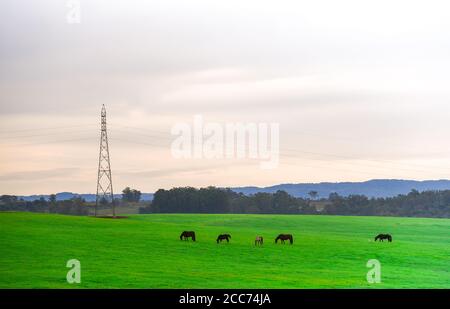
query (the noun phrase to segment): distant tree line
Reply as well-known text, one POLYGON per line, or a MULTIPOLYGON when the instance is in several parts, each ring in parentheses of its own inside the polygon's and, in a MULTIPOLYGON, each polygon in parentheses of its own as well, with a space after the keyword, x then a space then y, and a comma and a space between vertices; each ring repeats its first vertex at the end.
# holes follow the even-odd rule
POLYGON ((436 217, 450 217, 450 190, 442 191, 431 191, 419 192, 413 189, 409 194, 386 198, 369 198, 363 195, 352 195, 345 197, 335 193, 330 194, 328 198, 317 199, 317 192, 310 192, 310 199, 296 198, 283 191, 278 191, 274 193, 257 193, 249 196, 226 189, 211 187, 198 189, 190 187, 181 187, 168 190, 161 189, 156 192, 150 205, 140 208, 140 213, 226 213, 271 214, 316 214, 339 215, 374 216, 436 217))
MULTIPOLYGON (((33 201, 26 201, 13 195, 4 195, 0 196, 0 211, 22 211, 35 212, 54 213, 70 215, 88 215, 93 213, 95 202, 86 202, 82 197, 76 196, 67 200, 57 200, 56 194, 51 194, 48 199, 42 197, 33 201)), ((122 192, 122 199, 114 198, 114 202, 116 206, 126 206, 130 204, 135 204, 142 207, 142 202, 140 205, 141 192, 137 190, 126 187, 122 192)), ((99 209, 110 209, 110 201, 103 198, 99 200, 99 209)))
POLYGON ((370 199, 363 195, 351 195, 347 197, 343 197, 336 194, 329 194, 328 203, 325 207, 323 212, 324 214, 341 215, 381 216, 418 217, 427 217, 450 218, 450 190, 438 191, 428 191, 420 192, 416 190, 412 190, 411 192, 405 195, 399 195, 395 197, 383 198, 372 198, 370 199))
POLYGON ((49 199, 47 200, 43 198, 37 199, 33 201, 26 201, 19 199, 15 196, 7 195, 2 195, 0 198, 0 211, 18 211, 39 212, 54 213, 70 215, 89 215, 89 210, 86 206, 85 200, 79 197, 75 197, 69 200, 65 200, 59 201, 56 200, 56 195, 50 195, 49 199))
POLYGON ((267 214, 284 213, 288 214, 309 213, 314 213, 315 209, 306 200, 294 198, 284 191, 279 191, 273 194, 267 193, 258 193, 254 195, 248 196, 241 193, 237 193, 229 189, 210 187, 198 189, 190 187, 176 188, 168 190, 161 189, 156 192, 151 203, 148 207, 141 208, 141 213, 241 213, 263 213, 267 214))
MULTIPOLYGON (((409 194, 386 198, 369 198, 363 195, 352 195, 345 197, 335 193, 330 194, 327 198, 318 198, 317 192, 311 191, 308 198, 296 198, 283 191, 278 191, 274 193, 258 193, 251 195, 246 195, 227 189, 212 187, 198 189, 190 187, 181 187, 168 190, 160 189, 154 194, 152 202, 140 202, 141 192, 127 187, 123 190, 122 199, 115 199, 115 205, 139 207, 139 213, 217 213, 262 214, 290 214, 382 216, 450 218, 450 190, 420 192, 414 189, 409 194)), ((56 201, 56 195, 52 195, 47 199, 42 198, 32 201, 25 201, 11 195, 2 195, 0 199, 0 211, 23 211, 55 213, 73 215, 89 215, 92 211, 95 203, 88 203, 80 197, 75 197, 69 200, 56 201)), ((103 207, 109 207, 106 203, 103 207)))

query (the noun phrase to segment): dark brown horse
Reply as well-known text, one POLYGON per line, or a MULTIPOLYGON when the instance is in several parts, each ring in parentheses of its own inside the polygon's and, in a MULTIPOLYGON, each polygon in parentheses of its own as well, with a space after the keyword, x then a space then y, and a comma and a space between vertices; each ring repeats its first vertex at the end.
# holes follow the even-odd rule
POLYGON ((293 245, 293 236, 290 234, 280 234, 280 236, 279 234, 275 240, 275 244, 276 242, 277 244, 278 240, 281 240, 281 243, 285 244, 285 240, 289 240, 291 245, 292 243, 293 245))
POLYGON ((192 238, 193 241, 196 241, 195 232, 193 231, 183 231, 180 236, 180 240, 188 240, 189 237, 192 238))
POLYGON ((227 234, 222 234, 220 235, 219 235, 216 241, 218 243, 225 239, 228 243, 229 241, 229 240, 231 237, 231 235, 227 234))
POLYGON ((375 237, 375 243, 377 240, 383 242, 385 240, 389 240, 387 241, 392 242, 392 236, 389 234, 380 234, 375 237))

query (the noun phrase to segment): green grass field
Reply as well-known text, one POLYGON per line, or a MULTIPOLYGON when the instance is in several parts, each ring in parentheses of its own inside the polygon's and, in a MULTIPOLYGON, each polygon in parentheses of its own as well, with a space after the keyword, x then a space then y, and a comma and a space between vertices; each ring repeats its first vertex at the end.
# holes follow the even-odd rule
POLYGON ((450 288, 450 220, 445 219, 278 215, 133 215, 126 219, 117 220, 44 214, 18 213, 0 213, 1 250, 0 255, 0 288, 450 288), (66 262, 70 259, 78 259, 81 263, 81 284, 71 284, 66 283, 66 262), (368 259, 378 259, 381 263, 382 284, 368 284, 366 280, 368 259), (273 240, 278 233, 293 233, 294 245, 274 245, 273 240), (391 233, 395 239, 393 243, 375 243, 372 237, 381 232, 391 233), (196 230, 197 243, 180 241, 179 234, 184 230, 196 230), (231 233, 231 243, 216 244, 215 239, 219 233, 231 233), (265 239, 264 247, 255 247, 253 243, 256 235, 263 235, 265 239))

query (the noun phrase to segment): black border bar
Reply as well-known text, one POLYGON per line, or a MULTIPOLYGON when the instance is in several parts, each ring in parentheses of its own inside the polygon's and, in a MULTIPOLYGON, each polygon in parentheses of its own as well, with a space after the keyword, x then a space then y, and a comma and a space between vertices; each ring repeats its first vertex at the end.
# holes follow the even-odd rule
POLYGON ((0 293, 0 304, 7 305, 27 305, 52 307, 61 306, 78 307, 86 305, 95 306, 143 306, 147 308, 155 306, 170 306, 211 308, 236 306, 265 308, 266 307, 277 307, 281 305, 315 307, 348 305, 362 307, 378 307, 388 305, 416 305, 429 306, 436 303, 441 303, 448 306, 450 302, 450 289, 431 289, 427 290, 407 289, 396 290, 374 289, 324 289, 320 290, 314 289, 290 289, 286 290, 274 289, 202 289, 69 289, 2 289, 0 293), (209 306, 205 303, 182 303, 186 296, 191 300, 201 301, 205 300, 204 296, 209 296, 212 300, 209 306), (268 303, 266 294, 270 300, 268 303))

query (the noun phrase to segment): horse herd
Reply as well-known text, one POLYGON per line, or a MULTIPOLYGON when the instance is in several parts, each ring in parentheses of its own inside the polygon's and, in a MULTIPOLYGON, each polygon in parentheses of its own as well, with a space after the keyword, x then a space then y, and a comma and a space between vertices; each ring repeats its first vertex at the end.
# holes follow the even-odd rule
MULTIPOLYGON (((279 239, 283 245, 287 239, 289 241, 292 246, 293 242, 293 236, 290 234, 279 234, 275 239, 275 243, 279 243, 278 242, 279 239)), ((191 237, 192 241, 196 241, 195 231, 183 231, 180 236, 180 240, 187 240, 191 237)), ((375 237, 374 242, 379 241, 383 242, 385 240, 389 240, 387 241, 392 242, 392 236, 389 234, 380 234, 375 237)), ((216 240, 217 245, 218 244, 224 240, 228 243, 231 238, 231 234, 219 234, 216 240)), ((255 240, 255 246, 259 246, 263 245, 264 241, 262 236, 257 236, 255 240)))
MULTIPOLYGON (((279 234, 275 239, 275 243, 278 243, 278 239, 279 240, 284 244, 286 240, 289 240, 290 244, 293 244, 293 236, 290 234, 279 234)), ((183 231, 180 236, 180 240, 187 240, 190 238, 194 241, 196 241, 195 231, 183 231)), ((217 243, 223 242, 221 241, 226 240, 228 243, 231 238, 231 234, 219 234, 216 240, 217 243)), ((264 240, 262 236, 257 236, 255 240, 255 245, 263 245, 264 240)))

